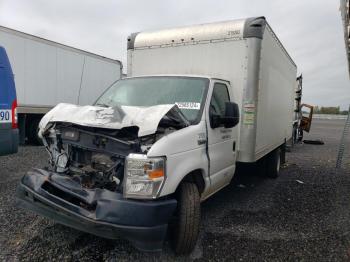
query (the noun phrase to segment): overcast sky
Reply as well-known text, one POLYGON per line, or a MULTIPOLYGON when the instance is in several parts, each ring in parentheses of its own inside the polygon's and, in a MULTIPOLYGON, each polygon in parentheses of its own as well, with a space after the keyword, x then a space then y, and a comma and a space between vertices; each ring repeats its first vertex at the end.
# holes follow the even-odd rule
POLYGON ((335 106, 339 105, 344 109, 350 105, 350 85, 346 59, 342 24, 339 9, 339 0, 333 0, 195 0, 64 0, 0 0, 0 25, 8 27, 112 58, 120 60, 126 65, 126 37, 133 32, 165 28, 169 27, 234 19, 255 16, 265 16, 276 33, 298 66, 298 71, 303 73, 304 79, 304 102, 325 106, 335 106))

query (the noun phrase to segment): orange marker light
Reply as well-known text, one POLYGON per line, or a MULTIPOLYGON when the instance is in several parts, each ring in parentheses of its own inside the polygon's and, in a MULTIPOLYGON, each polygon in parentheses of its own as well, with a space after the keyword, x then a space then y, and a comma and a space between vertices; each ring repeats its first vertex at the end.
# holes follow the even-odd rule
POLYGON ((151 171, 148 173, 148 177, 151 179, 155 179, 157 178, 164 177, 164 171, 161 169, 158 169, 151 171))

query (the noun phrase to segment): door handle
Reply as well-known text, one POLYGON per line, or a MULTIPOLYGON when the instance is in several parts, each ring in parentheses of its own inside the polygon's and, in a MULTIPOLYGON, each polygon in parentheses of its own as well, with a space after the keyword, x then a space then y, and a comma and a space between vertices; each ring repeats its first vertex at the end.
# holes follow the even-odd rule
POLYGON ((237 150, 236 149, 236 141, 233 141, 233 151, 237 150))

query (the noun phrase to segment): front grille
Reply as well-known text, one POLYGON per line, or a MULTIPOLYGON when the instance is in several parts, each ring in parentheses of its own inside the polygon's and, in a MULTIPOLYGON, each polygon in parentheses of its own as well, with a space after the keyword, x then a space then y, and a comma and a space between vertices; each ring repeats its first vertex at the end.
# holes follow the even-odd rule
POLYGON ((73 195, 70 194, 56 187, 50 183, 49 182, 45 182, 42 186, 42 189, 46 191, 50 194, 60 198, 66 201, 84 209, 88 211, 94 211, 96 208, 96 203, 92 204, 90 204, 73 195))

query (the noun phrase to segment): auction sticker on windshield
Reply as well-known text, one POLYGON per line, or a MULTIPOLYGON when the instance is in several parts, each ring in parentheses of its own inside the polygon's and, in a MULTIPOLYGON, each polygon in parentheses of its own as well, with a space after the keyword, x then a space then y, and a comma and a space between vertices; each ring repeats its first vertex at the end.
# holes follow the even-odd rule
POLYGON ((0 108, 0 123, 11 123, 11 117, 12 113, 11 110, 1 110, 0 108))
POLYGON ((175 103, 179 108, 180 109, 189 109, 200 110, 200 103, 192 102, 175 102, 175 103))

